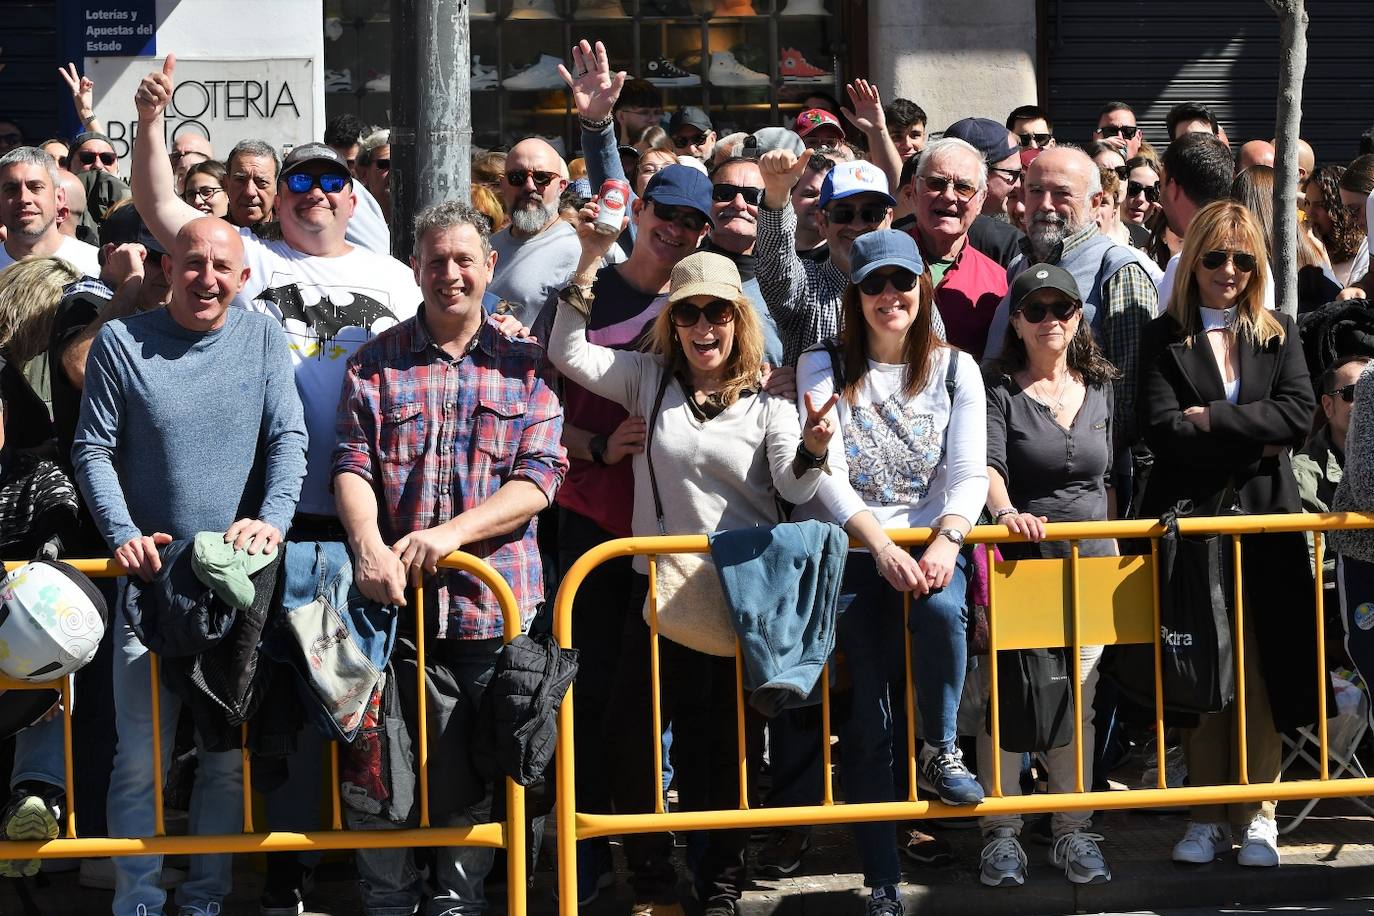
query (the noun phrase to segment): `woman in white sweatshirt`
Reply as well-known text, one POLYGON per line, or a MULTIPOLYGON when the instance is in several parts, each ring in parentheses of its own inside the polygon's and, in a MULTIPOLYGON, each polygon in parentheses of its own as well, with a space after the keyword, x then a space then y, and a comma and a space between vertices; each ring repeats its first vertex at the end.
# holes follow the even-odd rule
MULTIPOLYGON (((791 400, 769 396, 761 387, 763 332, 733 263, 718 254, 699 252, 682 259, 671 271, 668 305, 646 331, 647 352, 614 350, 589 343, 585 329, 591 301, 590 277, 613 236, 604 236, 582 225, 583 259, 569 287, 562 292, 549 343, 549 357, 566 378, 646 419, 648 431, 644 450, 634 456, 633 532, 637 535, 696 534, 781 522, 777 497, 799 504, 814 496, 831 436, 827 402, 811 413, 804 430, 791 400)), ((716 573, 707 556, 659 556, 658 562, 659 661, 663 726, 672 722, 675 709, 687 702, 704 705, 705 731, 675 730, 673 750, 684 793, 705 785, 703 797, 683 797, 687 807, 734 809, 738 803, 734 639, 716 573)), ((650 632, 644 620, 631 616, 625 630, 607 740, 612 743, 613 793, 617 812, 652 812, 656 793, 652 753, 661 736, 651 733, 650 632)), ((705 856, 695 871, 700 898, 710 914, 732 913, 745 879, 746 831, 712 831, 705 856)), ((624 839, 638 915, 675 902, 677 881, 668 834, 629 834, 624 839)), ((647 595, 647 558, 635 557, 636 587, 647 595)))
MULTIPOLYGON (((836 413, 839 432, 830 442, 828 474, 809 509, 842 526, 867 549, 851 551, 846 565, 837 638, 846 655, 853 683, 847 716, 841 707, 842 778, 847 803, 893 801, 892 720, 905 714, 905 698, 889 695, 888 684, 903 681, 902 592, 911 592, 910 634, 915 694, 925 745, 920 758, 921 775, 949 805, 981 802, 983 791, 963 762, 956 741, 956 716, 966 668, 966 555, 962 540, 977 518, 987 494, 985 395, 974 359, 941 341, 932 330, 933 291, 913 239, 899 230, 877 230, 853 241, 850 285, 843 298, 843 339, 805 351, 798 364, 798 390, 809 403, 823 403, 839 392, 836 413), (938 529, 929 542, 911 553, 895 544, 883 530, 928 526, 938 529)), ((894 828, 887 822, 854 825, 867 885, 874 889, 868 905, 869 916, 900 916, 896 887, 901 878, 894 828)))

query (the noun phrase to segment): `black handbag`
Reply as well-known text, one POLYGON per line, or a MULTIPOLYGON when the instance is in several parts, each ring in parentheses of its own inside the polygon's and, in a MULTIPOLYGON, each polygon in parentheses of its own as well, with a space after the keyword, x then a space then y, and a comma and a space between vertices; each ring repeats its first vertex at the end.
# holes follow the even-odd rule
MULTIPOLYGON (((1071 742, 1074 733, 1073 716, 1074 710, 1072 681, 1073 673, 1066 648, 1054 648, 1007 650, 997 652, 998 691, 1000 728, 999 741, 1002 750, 1013 752, 1039 752, 1065 746, 1071 742)), ((991 707, 989 703, 985 726, 991 734, 991 707)))

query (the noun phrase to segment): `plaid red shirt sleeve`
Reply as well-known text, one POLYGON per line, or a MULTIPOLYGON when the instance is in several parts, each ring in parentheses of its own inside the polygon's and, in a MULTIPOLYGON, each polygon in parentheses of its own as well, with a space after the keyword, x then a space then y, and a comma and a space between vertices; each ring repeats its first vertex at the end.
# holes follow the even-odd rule
MULTIPOLYGON (((484 324, 467 353, 455 360, 433 343, 419 315, 379 335, 350 358, 339 407, 333 474, 353 473, 371 482, 379 500, 379 528, 389 544, 408 533, 439 525, 479 505, 511 479, 529 480, 551 503, 568 467, 562 442, 562 406, 541 375, 542 350, 531 342, 506 338, 489 323, 484 324)), ((437 609, 439 638, 484 639, 502 635, 502 614, 493 596, 472 577, 457 571, 441 575, 426 599, 437 609)), ((507 535, 463 546, 465 550, 485 560, 510 583, 526 626, 544 597, 542 569, 536 539, 536 519, 507 535)))

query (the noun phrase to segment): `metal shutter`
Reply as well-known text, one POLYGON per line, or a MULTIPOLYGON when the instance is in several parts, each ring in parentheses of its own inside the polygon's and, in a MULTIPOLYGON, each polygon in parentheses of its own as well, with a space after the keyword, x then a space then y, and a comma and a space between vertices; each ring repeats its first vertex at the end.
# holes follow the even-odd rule
MULTIPOLYGON (((1045 106, 1054 118, 1057 136, 1076 143, 1090 140, 1098 112, 1104 103, 1119 99, 1132 105, 1151 142, 1162 151, 1167 110, 1180 101, 1196 101, 1208 105, 1222 122, 1234 148, 1247 139, 1271 138, 1275 124, 1278 59, 1278 18, 1262 0, 1044 0, 1043 74, 1045 106)), ((1314 0, 1308 3, 1308 62, 1304 90, 1302 134, 1315 148, 1319 162, 1347 162, 1357 154, 1359 135, 1374 123, 1374 3, 1369 0, 1314 0)))
POLYGON ((0 117, 14 118, 25 132, 27 143, 36 144, 58 133, 59 120, 64 110, 71 110, 69 96, 56 71, 58 63, 57 7, 54 0, 0 0, 0 62, 4 63, 0 75, 0 117))

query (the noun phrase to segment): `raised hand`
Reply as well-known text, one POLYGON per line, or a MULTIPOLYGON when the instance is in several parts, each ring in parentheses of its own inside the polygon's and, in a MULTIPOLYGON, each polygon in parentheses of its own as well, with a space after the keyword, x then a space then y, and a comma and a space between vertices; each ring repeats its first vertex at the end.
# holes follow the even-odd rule
POLYGON ((623 71, 611 72, 605 47, 601 41, 597 41, 594 47, 584 39, 572 48, 573 69, 571 73, 561 62, 558 67, 559 74, 572 91, 574 103, 581 117, 589 121, 601 121, 610 115, 628 75, 623 71))
POLYGON ((151 72, 141 82, 135 96, 135 104, 141 121, 148 121, 161 115, 165 110, 170 101, 174 87, 173 76, 175 64, 175 55, 168 54, 161 70, 151 72))
POLYGON ((807 392, 804 396, 806 415, 803 425, 803 445, 812 456, 826 455, 834 431, 833 422, 827 417, 839 398, 838 393, 833 393, 819 409, 814 405, 811 393, 807 392))
MULTIPOLYGON (((579 211, 576 229, 583 253, 583 260, 605 257, 618 240, 619 232, 612 234, 600 232, 595 222, 600 209, 599 196, 591 198, 579 211)), ((621 232, 628 223, 628 215, 622 221, 621 232)))
POLYGON ((842 109, 843 114, 854 126, 867 135, 877 131, 886 131, 885 116, 879 92, 876 86, 863 79, 858 79, 846 85, 846 90, 851 107, 842 109))

